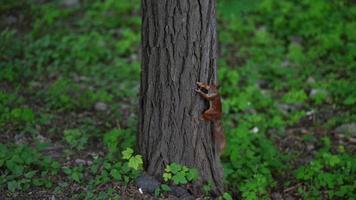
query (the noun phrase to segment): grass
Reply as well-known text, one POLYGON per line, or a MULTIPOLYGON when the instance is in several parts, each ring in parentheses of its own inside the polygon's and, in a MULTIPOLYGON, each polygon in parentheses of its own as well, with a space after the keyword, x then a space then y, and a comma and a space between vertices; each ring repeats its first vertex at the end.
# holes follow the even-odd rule
MULTIPOLYGON (((39 3, 23 1, 6 1, 0 5, 0 105, 0 187, 4 196, 16 198, 29 191, 40 191, 43 187, 47 192, 79 199, 119 199, 118 193, 129 193, 130 183, 139 173, 140 155, 127 155, 128 149, 134 145, 137 120, 137 108, 140 66, 139 56, 140 30, 139 1, 89 0, 81 1, 80 6, 66 7, 59 1, 39 3), (126 160, 119 152, 125 152, 126 160)), ((218 2, 219 64, 219 76, 223 100, 225 133, 228 139, 227 151, 222 155, 227 193, 221 198, 268 199, 278 196, 308 199, 355 199, 356 181, 355 130, 350 133, 340 127, 347 125, 351 127, 356 120, 356 67, 355 60, 356 10, 351 1, 341 0, 289 1, 267 0, 244 1, 222 0, 218 2)))

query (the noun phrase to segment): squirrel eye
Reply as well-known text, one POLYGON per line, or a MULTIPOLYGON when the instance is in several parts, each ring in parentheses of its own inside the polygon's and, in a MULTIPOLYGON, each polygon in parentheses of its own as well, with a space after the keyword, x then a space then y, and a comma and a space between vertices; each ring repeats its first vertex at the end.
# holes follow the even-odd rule
POLYGON ((205 88, 201 88, 201 91, 206 94, 208 93, 208 90, 205 88))

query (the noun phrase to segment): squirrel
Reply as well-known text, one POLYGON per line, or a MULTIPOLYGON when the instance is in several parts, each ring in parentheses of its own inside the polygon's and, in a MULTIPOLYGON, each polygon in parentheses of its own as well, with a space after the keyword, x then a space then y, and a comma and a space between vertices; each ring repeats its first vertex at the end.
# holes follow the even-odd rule
POLYGON ((214 139, 216 143, 220 154, 224 151, 225 147, 226 144, 221 121, 222 110, 221 101, 221 97, 218 91, 219 86, 217 85, 211 84, 211 85, 204 83, 200 82, 196 82, 198 88, 195 89, 196 92, 201 95, 204 99, 208 100, 210 105, 209 109, 205 110, 203 114, 200 118, 202 120, 209 121, 213 122, 213 133, 214 139))

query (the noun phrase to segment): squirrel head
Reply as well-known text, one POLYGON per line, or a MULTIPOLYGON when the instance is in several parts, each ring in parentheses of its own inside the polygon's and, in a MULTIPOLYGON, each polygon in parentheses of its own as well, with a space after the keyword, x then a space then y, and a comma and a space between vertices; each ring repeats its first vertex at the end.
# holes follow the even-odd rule
POLYGON ((195 83, 197 84, 199 90, 207 94, 215 93, 219 92, 218 91, 219 86, 214 84, 210 84, 210 85, 206 83, 199 82, 195 83))

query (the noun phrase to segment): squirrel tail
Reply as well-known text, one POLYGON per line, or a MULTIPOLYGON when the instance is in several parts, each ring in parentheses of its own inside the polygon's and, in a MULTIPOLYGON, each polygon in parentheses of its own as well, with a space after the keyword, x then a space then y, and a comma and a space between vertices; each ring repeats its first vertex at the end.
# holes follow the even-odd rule
POLYGON ((225 148, 226 144, 224 133, 221 121, 219 120, 215 121, 214 122, 214 128, 213 132, 214 138, 215 141, 220 154, 222 154, 225 148))

